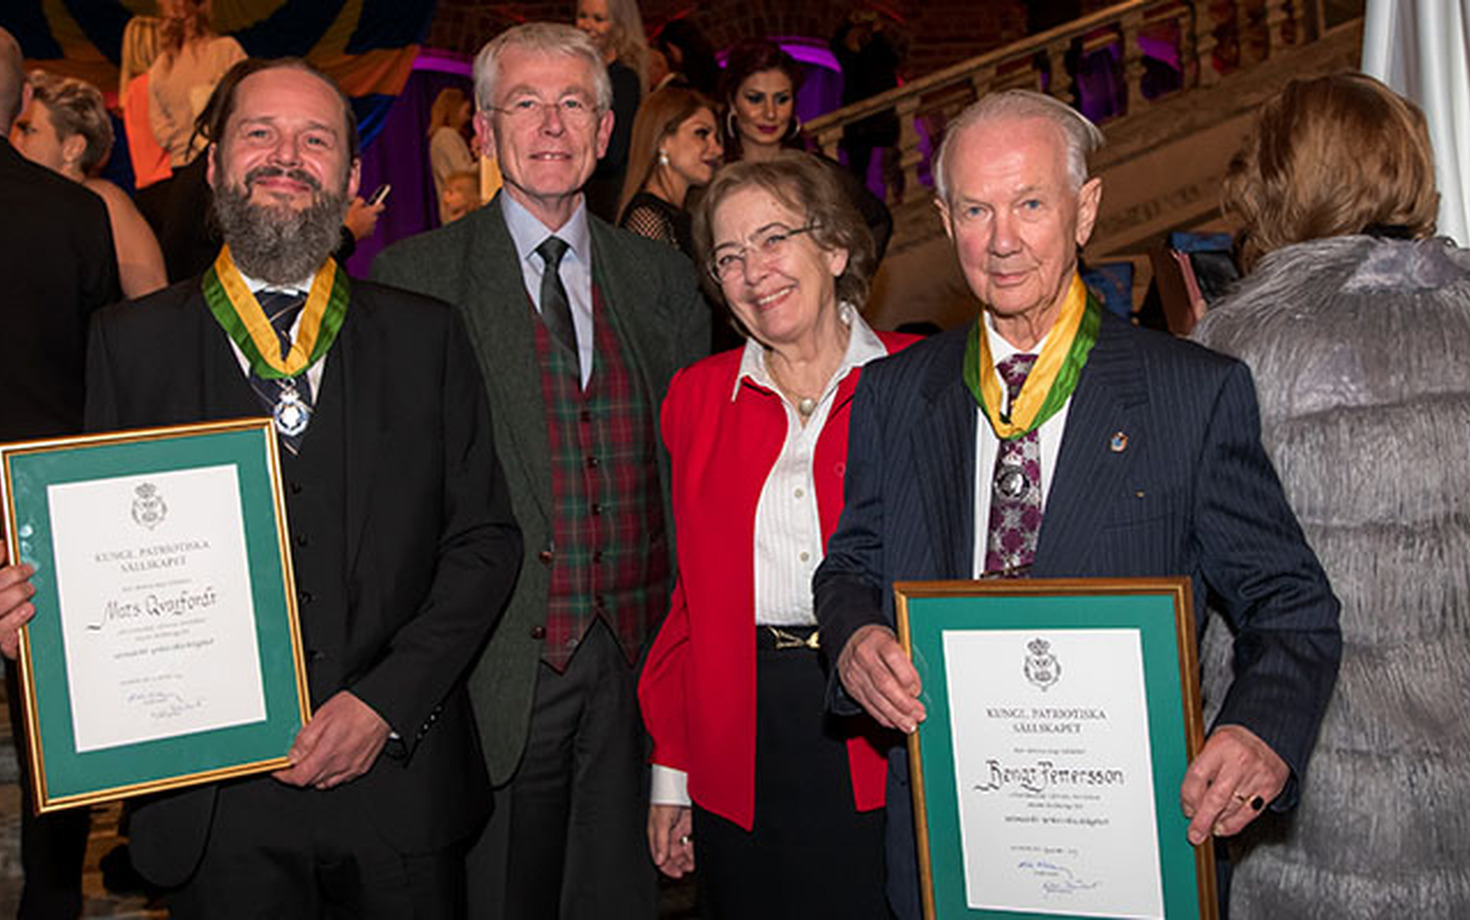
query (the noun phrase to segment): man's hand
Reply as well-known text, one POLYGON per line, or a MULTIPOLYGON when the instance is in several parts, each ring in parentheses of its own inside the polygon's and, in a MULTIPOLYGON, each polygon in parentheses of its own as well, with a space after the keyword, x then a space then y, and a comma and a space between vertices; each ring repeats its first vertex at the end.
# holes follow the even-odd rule
POLYGON ((651 856, 659 870, 671 878, 680 878, 695 867, 692 833, 692 811, 689 806, 652 804, 649 810, 647 828, 651 856))
MULTIPOLYGON (((19 654, 19 629, 34 616, 35 608, 29 601, 36 591, 29 580, 34 573, 34 568, 28 564, 6 564, 0 571, 0 654, 13 661, 19 654)), ((5 544, 0 540, 0 558, 5 556, 5 544)))
POLYGON ((857 629, 840 653, 837 664, 840 678, 847 693, 883 726, 911 734, 926 717, 925 708, 918 698, 921 688, 920 677, 892 631, 884 626, 872 624, 857 629))
POLYGON ((1220 726, 1210 736, 1203 749, 1189 766, 1181 790, 1181 803, 1185 816, 1192 819, 1187 834, 1191 844, 1199 845, 1211 834, 1224 837, 1238 833, 1259 815, 1264 807, 1280 795, 1289 777, 1289 767, 1266 743, 1246 728, 1234 724, 1220 726))
POLYGON ((339 691, 320 708, 298 734, 288 755, 293 765, 272 775, 283 783, 326 790, 356 778, 371 768, 387 741, 391 730, 388 724, 370 707, 348 691, 339 691))
POLYGON ((386 206, 385 201, 370 205, 359 196, 355 196, 350 203, 347 213, 343 220, 344 225, 358 242, 375 233, 376 224, 379 216, 386 206))

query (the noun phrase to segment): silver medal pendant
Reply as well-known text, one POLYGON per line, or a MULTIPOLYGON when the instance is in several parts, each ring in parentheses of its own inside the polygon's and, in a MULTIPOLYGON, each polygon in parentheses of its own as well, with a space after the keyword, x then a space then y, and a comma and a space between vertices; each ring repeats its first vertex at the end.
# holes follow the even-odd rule
POLYGON ((994 487, 997 493, 1005 498, 1013 500, 1022 498, 1026 493, 1029 486, 1022 466, 1014 464, 1005 464, 995 474, 994 487))
POLYGON ((274 425, 280 433, 288 437, 295 437, 304 433, 308 426, 312 410, 301 397, 296 389, 294 380, 282 380, 282 389, 273 411, 274 425))

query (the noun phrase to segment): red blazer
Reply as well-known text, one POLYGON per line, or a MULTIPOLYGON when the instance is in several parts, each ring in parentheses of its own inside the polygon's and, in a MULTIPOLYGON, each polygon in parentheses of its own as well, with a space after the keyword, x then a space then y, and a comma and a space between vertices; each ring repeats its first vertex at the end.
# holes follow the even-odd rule
MULTIPOLYGON (((746 380, 732 402, 743 348, 710 357, 675 374, 662 407, 662 433, 671 458, 671 485, 679 574, 668 615, 656 637, 640 677, 639 698, 645 723, 654 743, 653 762, 687 772, 690 797, 706 809, 750 830, 754 815, 756 708, 756 660, 754 638, 754 526, 758 499, 784 443, 788 421, 778 395, 746 380)), ((836 526, 842 507, 851 400, 861 371, 856 368, 841 381, 814 454, 815 488, 824 545, 836 526)), ((847 740, 856 810, 865 811, 884 806, 887 743, 875 723, 871 738, 857 735, 847 740)), ((878 333, 890 355, 915 340, 912 336, 878 333)))

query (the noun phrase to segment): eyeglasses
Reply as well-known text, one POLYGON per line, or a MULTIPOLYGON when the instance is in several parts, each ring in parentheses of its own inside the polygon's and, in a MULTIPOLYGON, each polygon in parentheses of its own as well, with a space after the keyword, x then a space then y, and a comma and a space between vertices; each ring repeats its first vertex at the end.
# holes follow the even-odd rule
POLYGON ((707 270, 716 281, 722 283, 744 273, 749 252, 752 248, 764 259, 778 258, 783 254, 794 237, 816 229, 817 224, 809 224, 800 228, 790 229, 778 225, 764 229, 750 238, 746 246, 737 246, 732 243, 723 245, 714 252, 707 266, 707 270))
POLYGON ((544 102, 538 99, 528 97, 515 99, 507 107, 487 106, 491 110, 503 114, 514 123, 523 124, 542 123, 548 113, 555 111, 563 122, 583 128, 592 123, 599 114, 599 107, 575 96, 569 96, 553 102, 544 102))

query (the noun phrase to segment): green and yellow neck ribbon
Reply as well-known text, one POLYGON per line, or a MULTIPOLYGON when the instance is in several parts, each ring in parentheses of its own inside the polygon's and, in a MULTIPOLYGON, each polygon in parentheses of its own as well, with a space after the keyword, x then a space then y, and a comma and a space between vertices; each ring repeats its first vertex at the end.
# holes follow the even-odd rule
POLYGON ((280 340, 234 262, 229 247, 225 245, 211 268, 205 273, 202 283, 204 296, 213 315, 246 357, 255 373, 263 379, 276 379, 299 376, 327 354, 344 321, 350 294, 350 286, 346 272, 329 257, 314 276, 290 350, 284 359, 280 357, 280 340))
POLYGON ((963 369, 964 381, 1000 439, 1014 439, 1036 429, 1064 406, 1075 388, 1097 336, 1101 321, 1101 305, 1088 291, 1078 275, 1074 274, 1059 315, 1038 358, 1008 414, 1002 414, 1004 392, 983 326, 987 320, 982 315, 975 325, 967 345, 963 369))

